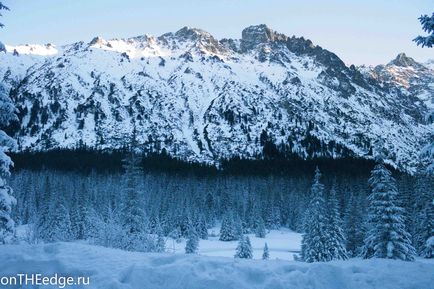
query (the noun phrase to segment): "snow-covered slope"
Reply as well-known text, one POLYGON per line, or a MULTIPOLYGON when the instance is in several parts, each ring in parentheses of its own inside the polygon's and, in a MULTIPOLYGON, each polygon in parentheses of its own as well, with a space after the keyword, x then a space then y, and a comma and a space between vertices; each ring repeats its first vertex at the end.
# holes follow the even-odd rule
POLYGON ((18 273, 25 274, 39 273, 50 278, 56 273, 60 276, 89 277, 89 285, 75 288, 111 289, 165 289, 169 288, 184 289, 236 289, 252 288, 287 289, 372 289, 376 288, 389 289, 429 289, 434 283, 434 263, 429 260, 419 260, 415 262, 408 262, 376 259, 366 260, 353 259, 348 261, 341 261, 311 264, 279 260, 236 260, 232 258, 177 254, 151 254, 130 252, 76 243, 55 243, 43 245, 0 245, 0 276, 14 276, 18 273))
POLYGON ((243 29, 242 39, 228 39, 218 40, 203 30, 185 27, 175 33, 169 33, 156 37, 146 35, 125 39, 104 40, 98 36, 88 43, 80 42, 57 49, 45 46, 44 57, 23 53, 13 57, 11 53, 0 54, 0 72, 7 75, 6 79, 12 88, 11 95, 18 106, 21 128, 17 134, 20 149, 43 150, 62 147, 72 148, 82 144, 99 149, 109 149, 123 147, 128 143, 135 123, 139 141, 146 150, 165 151, 184 160, 212 163, 231 157, 254 158, 261 157, 264 145, 274 144, 286 153, 294 153, 304 158, 319 156, 335 158, 347 155, 373 159, 380 151, 389 163, 399 168, 411 171, 417 166, 419 150, 433 132, 433 125, 423 124, 427 106, 415 97, 399 90, 382 87, 377 80, 360 72, 354 66, 348 67, 334 54, 303 38, 290 37, 274 32, 263 24, 243 29), (21 69, 28 61, 26 73, 21 69))
POLYGON ((394 87, 400 88, 405 93, 418 97, 430 109, 434 109, 434 72, 431 61, 423 64, 417 62, 403 53, 401 53, 393 60, 385 65, 379 65, 373 68, 369 71, 371 75, 383 85, 393 88, 394 87))

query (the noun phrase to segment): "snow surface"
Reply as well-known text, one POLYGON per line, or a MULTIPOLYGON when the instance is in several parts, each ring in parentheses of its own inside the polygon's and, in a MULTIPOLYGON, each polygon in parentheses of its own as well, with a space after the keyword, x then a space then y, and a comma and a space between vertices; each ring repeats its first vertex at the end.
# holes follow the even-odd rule
MULTIPOLYGON (((270 253, 270 259, 294 260, 294 254, 298 254, 300 252, 301 240, 301 234, 283 228, 280 230, 272 230, 267 233, 266 238, 259 238, 252 234, 246 234, 250 239, 252 246, 254 259, 261 259, 265 242, 267 242, 270 253)), ((208 240, 200 240, 199 245, 199 254, 205 256, 228 257, 233 257, 239 241, 218 241, 219 237, 217 235, 221 230, 217 227, 209 230, 209 235, 216 235, 212 237, 208 237, 208 240)), ((168 239, 166 242, 166 247, 169 252, 180 253, 184 253, 185 250, 186 240, 182 240, 178 243, 172 239, 168 239)))
POLYGON ((66 276, 90 276, 90 285, 82 288, 121 289, 179 289, 197 289, 238 288, 303 289, 368 289, 372 288, 393 289, 433 289, 434 279, 434 260, 419 260, 415 262, 408 262, 376 259, 366 260, 354 259, 347 261, 308 264, 300 262, 279 260, 243 260, 231 258, 166 253, 162 254, 137 253, 77 243, 54 243, 43 245, 6 245, 0 247, 0 276, 9 276, 19 273, 42 273, 51 276, 56 273, 66 276))

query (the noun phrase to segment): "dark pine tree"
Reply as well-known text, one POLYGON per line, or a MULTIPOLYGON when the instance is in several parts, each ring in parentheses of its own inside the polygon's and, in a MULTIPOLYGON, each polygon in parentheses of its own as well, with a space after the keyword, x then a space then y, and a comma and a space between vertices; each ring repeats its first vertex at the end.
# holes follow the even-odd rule
POLYGON ((328 203, 327 228, 328 236, 329 240, 327 244, 330 254, 332 260, 344 260, 348 258, 345 246, 346 246, 346 239, 342 227, 342 222, 339 211, 339 206, 337 197, 336 192, 333 187, 330 192, 328 203))

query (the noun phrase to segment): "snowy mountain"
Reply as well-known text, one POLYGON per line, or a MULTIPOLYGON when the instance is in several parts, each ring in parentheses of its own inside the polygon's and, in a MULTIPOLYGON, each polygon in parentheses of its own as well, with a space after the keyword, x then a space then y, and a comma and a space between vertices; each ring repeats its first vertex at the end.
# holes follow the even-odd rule
POLYGON ((146 151, 166 151, 171 155, 186 160, 216 164, 220 160, 234 157, 251 158, 264 157, 277 149, 287 154, 292 153, 304 158, 321 157, 336 158, 346 156, 369 158, 382 154, 390 165, 412 172, 417 165, 420 148, 433 135, 434 125, 425 123, 434 72, 416 63, 407 62, 405 55, 384 67, 384 73, 376 73, 380 68, 362 73, 353 66, 347 67, 335 54, 313 44, 310 40, 279 34, 262 24, 243 29, 241 39, 217 39, 203 30, 185 27, 174 33, 168 33, 157 37, 146 35, 125 39, 107 40, 97 37, 87 43, 79 42, 61 47, 31 45, 15 47, 6 46, 7 53, 0 53, 0 74, 18 108, 21 126, 16 136, 21 150, 47 150, 55 148, 73 148, 83 144, 96 149, 110 149, 123 147, 128 144, 134 125, 137 129, 138 140, 146 151), (394 78, 395 70, 402 78, 394 78))
POLYGON ((434 71, 432 66, 433 62, 428 62, 424 64, 419 63, 402 53, 401 53, 393 60, 385 65, 379 65, 371 69, 369 72, 371 76, 380 82, 385 86, 390 87, 396 87, 406 94, 415 96, 421 100, 430 109, 434 109, 434 71))

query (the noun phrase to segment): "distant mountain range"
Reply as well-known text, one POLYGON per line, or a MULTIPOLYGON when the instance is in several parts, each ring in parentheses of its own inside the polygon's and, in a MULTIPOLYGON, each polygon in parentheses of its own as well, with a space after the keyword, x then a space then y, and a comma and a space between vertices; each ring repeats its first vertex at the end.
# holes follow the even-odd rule
POLYGON ((165 151, 172 156, 188 161, 217 164, 222 160, 237 157, 251 159, 294 154, 303 158, 323 157, 327 158, 356 157, 372 159, 381 154, 393 167, 412 172, 418 165, 420 148, 434 137, 434 127, 428 113, 434 109, 434 63, 421 64, 401 53, 388 64, 371 67, 346 66, 337 55, 314 44, 309 40, 280 34, 261 24, 243 29, 241 39, 217 39, 203 30, 185 27, 174 33, 168 33, 157 37, 146 35, 125 39, 107 40, 97 37, 89 42, 79 42, 64 46, 42 45, 5 46, 0 54, 0 76, 18 108, 20 127, 16 134, 20 150, 48 150, 56 148, 73 148, 84 145, 96 149, 113 149, 127 146, 135 126, 140 147, 147 151, 165 151))

